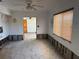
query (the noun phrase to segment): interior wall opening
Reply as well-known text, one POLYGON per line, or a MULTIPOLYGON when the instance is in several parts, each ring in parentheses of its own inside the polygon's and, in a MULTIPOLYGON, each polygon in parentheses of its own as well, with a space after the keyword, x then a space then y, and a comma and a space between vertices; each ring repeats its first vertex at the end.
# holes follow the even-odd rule
POLYGON ((23 30, 24 36, 24 40, 32 39, 36 39, 36 17, 24 17, 23 20, 23 30))

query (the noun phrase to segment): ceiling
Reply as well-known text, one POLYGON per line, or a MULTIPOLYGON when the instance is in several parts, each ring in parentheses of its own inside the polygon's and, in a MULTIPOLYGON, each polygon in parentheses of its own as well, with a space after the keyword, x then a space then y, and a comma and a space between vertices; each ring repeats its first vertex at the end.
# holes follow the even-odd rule
MULTIPOLYGON (((75 3, 75 2, 79 2, 79 0, 32 0, 32 3, 33 5, 40 5, 43 6, 43 8, 36 7, 37 11, 48 11, 52 9, 54 9, 58 7, 59 8, 59 6, 62 6, 65 7, 67 4, 69 7, 70 5, 74 5, 73 3, 75 3)), ((26 4, 25 1, 28 2, 28 1, 31 1, 31 0, 2 0, 2 2, 0 2, 0 5, 3 5, 8 8, 9 10, 11 10, 11 11, 32 11, 32 10, 28 10, 28 9, 26 9, 26 4)))
MULTIPOLYGON (((15 11, 30 11, 28 10, 27 10, 25 4, 26 6, 25 0, 7 0, 2 0, 2 2, 0 2, 1 5, 3 5, 9 9, 15 11)), ((52 1, 53 0, 31 0, 34 2, 32 4, 39 5, 43 6, 43 8, 35 7, 40 11, 46 11, 51 9, 52 1)), ((30 1, 28 0, 26 0, 26 1, 30 1)))

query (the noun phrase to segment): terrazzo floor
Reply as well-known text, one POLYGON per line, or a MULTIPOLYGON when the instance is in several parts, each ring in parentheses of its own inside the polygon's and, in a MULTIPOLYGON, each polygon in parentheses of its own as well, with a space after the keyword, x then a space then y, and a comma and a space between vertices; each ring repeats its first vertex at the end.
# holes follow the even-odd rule
POLYGON ((46 40, 40 39, 42 40, 30 40, 16 41, 10 42, 3 47, 4 48, 0 50, 0 59, 63 59, 54 49, 51 45, 51 44, 46 41, 46 40))

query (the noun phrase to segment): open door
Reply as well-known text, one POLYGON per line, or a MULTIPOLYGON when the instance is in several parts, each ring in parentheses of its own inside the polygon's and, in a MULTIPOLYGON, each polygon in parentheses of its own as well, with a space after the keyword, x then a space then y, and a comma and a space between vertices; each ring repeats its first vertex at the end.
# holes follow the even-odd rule
POLYGON ((36 17, 24 17, 23 23, 23 27, 24 37, 25 40, 30 39, 36 39, 37 32, 36 31, 36 17))
POLYGON ((26 33, 27 33, 27 20, 24 19, 23 22, 23 32, 26 33))

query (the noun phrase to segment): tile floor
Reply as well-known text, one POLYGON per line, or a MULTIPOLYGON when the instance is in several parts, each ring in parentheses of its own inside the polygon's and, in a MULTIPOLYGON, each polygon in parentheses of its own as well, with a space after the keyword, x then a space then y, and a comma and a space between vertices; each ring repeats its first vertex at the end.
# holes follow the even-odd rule
POLYGON ((49 43, 45 40, 24 40, 22 41, 18 41, 10 42, 7 44, 5 46, 1 51, 0 49, 0 59, 64 59, 57 53, 56 52, 53 47, 52 47, 50 43, 49 43))
POLYGON ((36 39, 36 33, 32 33, 30 32, 28 33, 24 33, 24 40, 32 40, 36 39))

